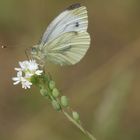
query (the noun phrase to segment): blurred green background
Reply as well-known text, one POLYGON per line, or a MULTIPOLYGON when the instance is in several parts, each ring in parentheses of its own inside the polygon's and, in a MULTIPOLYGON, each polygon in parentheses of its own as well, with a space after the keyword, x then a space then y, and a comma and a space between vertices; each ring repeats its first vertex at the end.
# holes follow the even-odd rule
POLYGON ((89 140, 60 113, 56 112, 48 102, 48 101, 41 96, 36 88, 29 90, 22 89, 21 86, 13 86, 11 78, 15 75, 14 67, 18 67, 18 61, 26 60, 27 59, 24 53, 25 48, 27 48, 37 43, 50 21, 71 4, 79 2, 83 5, 87 6, 89 14, 89 28, 88 30, 91 35, 92 40, 90 49, 82 61, 74 66, 64 67, 60 67, 52 64, 48 64, 47 68, 52 75, 62 93, 69 97, 71 106, 80 113, 83 125, 96 136, 97 140, 140 140, 140 97, 139 93, 140 89, 140 0, 84 0, 42 0, 0 0, 0 45, 4 44, 9 47, 0 51, 0 133, 0 140, 68 140, 89 140))

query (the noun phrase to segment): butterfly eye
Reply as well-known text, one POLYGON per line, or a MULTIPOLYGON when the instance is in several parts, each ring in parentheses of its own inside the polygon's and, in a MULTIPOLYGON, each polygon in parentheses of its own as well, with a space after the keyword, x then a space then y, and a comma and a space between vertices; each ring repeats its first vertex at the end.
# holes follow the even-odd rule
POLYGON ((31 48, 31 53, 34 54, 36 54, 37 53, 37 49, 34 47, 31 48))

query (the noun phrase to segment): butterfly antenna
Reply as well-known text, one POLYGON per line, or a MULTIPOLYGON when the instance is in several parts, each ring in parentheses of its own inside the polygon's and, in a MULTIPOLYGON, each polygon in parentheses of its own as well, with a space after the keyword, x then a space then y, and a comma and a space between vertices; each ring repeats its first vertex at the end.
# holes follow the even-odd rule
POLYGON ((29 53, 28 55, 29 49, 30 48, 26 48, 25 50, 25 54, 28 60, 30 60, 29 53))

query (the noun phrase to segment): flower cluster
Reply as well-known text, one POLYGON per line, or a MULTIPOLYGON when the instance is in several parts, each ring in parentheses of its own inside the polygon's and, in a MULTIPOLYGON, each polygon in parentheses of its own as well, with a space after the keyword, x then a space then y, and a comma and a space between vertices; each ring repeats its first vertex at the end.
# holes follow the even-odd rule
POLYGON ((20 83, 22 84, 22 88, 26 89, 31 87, 32 83, 31 81, 31 77, 35 75, 40 75, 44 72, 41 70, 40 71, 38 65, 35 60, 30 60, 28 61, 19 62, 20 68, 15 68, 15 69, 17 72, 17 77, 13 77, 12 80, 15 82, 12 84, 16 85, 20 83))

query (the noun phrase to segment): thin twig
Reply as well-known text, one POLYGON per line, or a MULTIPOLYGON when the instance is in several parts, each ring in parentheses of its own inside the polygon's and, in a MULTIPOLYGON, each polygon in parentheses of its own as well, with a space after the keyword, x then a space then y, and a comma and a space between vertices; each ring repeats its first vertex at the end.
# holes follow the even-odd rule
POLYGON ((81 126, 83 125, 81 125, 77 122, 64 110, 61 111, 64 113, 64 114, 69 120, 70 121, 75 125, 87 136, 92 140, 96 140, 96 138, 90 133, 81 126))

